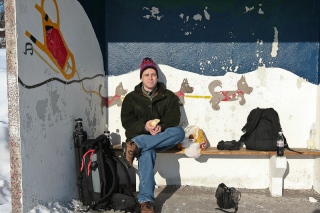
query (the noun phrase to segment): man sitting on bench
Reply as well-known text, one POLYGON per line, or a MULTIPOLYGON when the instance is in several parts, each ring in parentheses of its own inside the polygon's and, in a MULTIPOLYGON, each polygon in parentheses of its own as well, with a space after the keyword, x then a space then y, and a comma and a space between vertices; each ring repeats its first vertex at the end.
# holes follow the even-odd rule
POLYGON ((184 139, 185 134, 183 129, 178 126, 180 119, 179 99, 173 92, 167 89, 164 84, 158 81, 158 68, 151 58, 144 58, 140 67, 140 75, 141 83, 135 86, 134 90, 124 97, 121 112, 121 119, 125 132, 127 142, 122 144, 124 161, 128 168, 132 166, 135 156, 138 160, 138 173, 140 181, 139 188, 138 200, 141 205, 141 213, 154 213, 154 190, 155 186, 154 169, 157 151, 164 151, 173 148, 184 139))

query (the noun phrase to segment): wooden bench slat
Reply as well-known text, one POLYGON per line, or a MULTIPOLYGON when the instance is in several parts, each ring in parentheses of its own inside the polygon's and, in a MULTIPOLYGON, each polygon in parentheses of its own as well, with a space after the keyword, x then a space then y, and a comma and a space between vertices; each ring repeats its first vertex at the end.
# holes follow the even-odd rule
MULTIPOLYGON (((276 151, 266 151, 248 150, 244 148, 242 148, 239 150, 219 150, 215 147, 209 147, 204 151, 200 154, 220 155, 276 155, 276 151)), ((320 150, 312 150, 304 148, 292 148, 292 149, 303 153, 301 154, 285 149, 284 155, 290 156, 295 155, 311 155, 320 156, 320 150)), ((184 152, 177 148, 174 148, 160 153, 184 154, 184 152)), ((121 145, 116 145, 112 147, 116 150, 122 150, 121 145)))

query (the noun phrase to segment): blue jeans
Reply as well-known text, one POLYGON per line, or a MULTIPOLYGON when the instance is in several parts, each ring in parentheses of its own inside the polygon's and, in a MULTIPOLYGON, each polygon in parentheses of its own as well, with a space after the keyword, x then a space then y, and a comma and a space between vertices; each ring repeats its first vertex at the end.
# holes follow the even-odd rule
POLYGON ((138 199, 139 203, 141 203, 149 201, 154 202, 154 191, 155 185, 154 172, 154 168, 156 157, 156 152, 163 151, 170 149, 176 146, 180 142, 182 142, 185 136, 185 132, 181 127, 177 126, 178 127, 172 127, 168 128, 163 132, 161 132, 154 136, 152 135, 140 135, 133 138, 132 140, 137 146, 137 147, 141 149, 141 154, 143 154, 139 157, 138 164, 138 173, 140 181, 138 199))

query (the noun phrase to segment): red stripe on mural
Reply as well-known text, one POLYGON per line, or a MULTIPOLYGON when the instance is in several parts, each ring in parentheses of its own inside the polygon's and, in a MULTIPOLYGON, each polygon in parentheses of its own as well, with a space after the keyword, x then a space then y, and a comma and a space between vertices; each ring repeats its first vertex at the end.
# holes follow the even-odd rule
POLYGON ((68 53, 60 34, 58 30, 54 28, 50 28, 52 29, 47 30, 46 34, 47 42, 47 46, 49 50, 60 66, 63 69, 67 58, 67 55, 68 53))

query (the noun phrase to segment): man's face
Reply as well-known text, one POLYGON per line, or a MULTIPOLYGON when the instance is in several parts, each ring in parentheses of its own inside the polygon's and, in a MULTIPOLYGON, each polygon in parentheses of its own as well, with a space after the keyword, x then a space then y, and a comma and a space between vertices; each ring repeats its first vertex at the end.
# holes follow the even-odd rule
POLYGON ((149 92, 151 92, 156 86, 158 78, 157 75, 156 71, 152 68, 147 68, 142 74, 141 80, 144 86, 144 89, 149 92))

